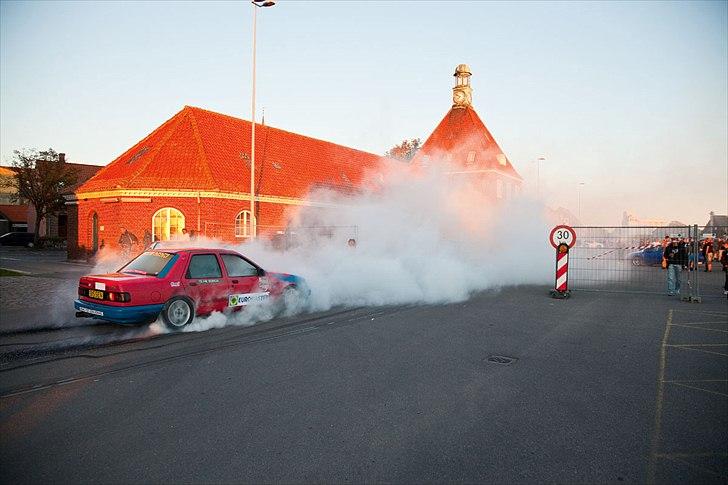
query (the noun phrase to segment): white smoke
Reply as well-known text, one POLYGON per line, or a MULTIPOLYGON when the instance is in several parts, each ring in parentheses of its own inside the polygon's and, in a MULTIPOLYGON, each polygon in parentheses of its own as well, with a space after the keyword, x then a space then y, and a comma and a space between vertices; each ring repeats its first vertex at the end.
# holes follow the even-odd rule
POLYGON ((360 194, 351 196, 319 191, 310 195, 310 199, 337 206, 335 210, 307 206, 296 213, 296 225, 304 228, 293 238, 298 245, 286 251, 276 251, 259 242, 236 248, 266 268, 298 274, 306 278, 311 289, 311 307, 316 310, 325 310, 335 306, 371 306, 413 303, 442 303, 466 300, 473 292, 510 285, 548 283, 552 275, 553 254, 547 242, 548 226, 537 203, 524 199, 496 203, 484 195, 480 187, 468 180, 456 180, 436 167, 418 172, 403 164, 390 164, 384 177, 373 173, 360 194), (348 247, 346 240, 351 237, 357 238, 357 248, 348 247), (313 226, 322 230, 305 230, 313 226))
MULTIPOLYGON (((322 190, 311 193, 308 198, 317 204, 296 209, 289 232, 276 243, 264 238, 236 246, 209 239, 201 238, 194 242, 195 247, 225 247, 237 250, 270 271, 296 274, 306 279, 311 292, 306 308, 315 311, 324 311, 337 306, 352 307, 423 303, 431 304, 464 301, 477 291, 516 285, 550 283, 553 276, 553 252, 547 241, 549 229, 542 206, 524 197, 496 202, 483 193, 482 186, 469 179, 457 179, 435 167, 416 170, 404 163, 384 163, 381 172, 371 174, 355 195, 322 190), (351 237, 357 240, 353 249, 346 243, 351 237)), ((251 325, 277 316, 274 306, 264 304, 246 307, 244 311, 227 314, 217 313, 203 319, 197 318, 185 331, 199 331, 231 325, 251 325)), ((125 262, 117 253, 101 257, 95 272, 115 271, 125 262)), ((154 333, 161 330, 158 321, 154 333)))

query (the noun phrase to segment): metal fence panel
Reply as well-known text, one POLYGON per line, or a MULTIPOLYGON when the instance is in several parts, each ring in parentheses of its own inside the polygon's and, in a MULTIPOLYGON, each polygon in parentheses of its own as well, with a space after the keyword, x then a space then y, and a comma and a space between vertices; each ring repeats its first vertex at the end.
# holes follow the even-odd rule
MULTIPOLYGON (((692 243, 689 250, 690 258, 694 258, 697 243, 696 226, 649 227, 645 226, 607 227, 583 226, 574 228, 577 235, 576 245, 571 250, 569 256, 569 285, 571 289, 578 290, 666 293, 666 272, 662 267, 662 256, 666 237, 676 236, 688 243, 692 243)), ((681 295, 697 295, 696 271, 686 270, 681 273, 681 295)))

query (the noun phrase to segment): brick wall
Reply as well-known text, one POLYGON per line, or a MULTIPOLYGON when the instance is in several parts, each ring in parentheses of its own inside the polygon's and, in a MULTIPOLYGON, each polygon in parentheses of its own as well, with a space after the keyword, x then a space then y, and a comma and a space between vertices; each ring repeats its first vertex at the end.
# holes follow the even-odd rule
MULTIPOLYGON (((208 232, 210 236, 230 242, 245 240, 235 237, 235 218, 240 211, 249 209, 249 202, 242 200, 214 199, 201 198, 198 204, 197 198, 153 197, 150 202, 103 202, 99 199, 79 200, 78 205, 68 206, 68 259, 85 259, 90 255, 92 247, 92 217, 95 212, 98 216, 98 245, 107 248, 119 248, 118 241, 124 227, 136 236, 141 244, 144 238, 145 231, 152 232, 152 222, 154 214, 160 209, 170 207, 179 210, 185 216, 185 229, 204 235, 208 232)), ((265 236, 273 234, 287 225, 286 215, 291 206, 283 204, 257 203, 259 235, 265 236)))

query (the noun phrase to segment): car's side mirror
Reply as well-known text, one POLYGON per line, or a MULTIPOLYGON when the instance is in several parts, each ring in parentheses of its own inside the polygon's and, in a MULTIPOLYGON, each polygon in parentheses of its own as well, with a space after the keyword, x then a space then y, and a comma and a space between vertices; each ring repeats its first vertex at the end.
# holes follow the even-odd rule
POLYGON ((265 276, 266 275, 266 271, 264 269, 260 268, 258 268, 258 276, 261 277, 265 276))

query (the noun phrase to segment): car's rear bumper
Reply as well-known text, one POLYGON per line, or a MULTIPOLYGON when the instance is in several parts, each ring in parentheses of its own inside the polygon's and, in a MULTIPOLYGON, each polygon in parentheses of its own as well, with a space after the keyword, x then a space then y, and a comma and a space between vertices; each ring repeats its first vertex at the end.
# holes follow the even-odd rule
POLYGON ((128 324, 139 323, 159 315, 164 306, 163 304, 132 306, 113 306, 101 304, 78 300, 74 300, 74 306, 77 311, 86 314, 91 317, 121 324, 128 324))

